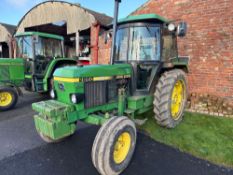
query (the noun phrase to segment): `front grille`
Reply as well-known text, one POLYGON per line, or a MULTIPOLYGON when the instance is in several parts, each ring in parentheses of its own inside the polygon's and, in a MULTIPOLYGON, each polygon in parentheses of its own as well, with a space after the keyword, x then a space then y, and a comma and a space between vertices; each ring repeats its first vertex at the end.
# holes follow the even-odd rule
POLYGON ((0 66, 0 79, 1 81, 8 80, 10 79, 9 68, 9 66, 0 66))
POLYGON ((106 104, 107 100, 107 81, 99 81, 95 82, 86 82, 84 86, 85 86, 85 108, 89 108, 98 106, 106 104))

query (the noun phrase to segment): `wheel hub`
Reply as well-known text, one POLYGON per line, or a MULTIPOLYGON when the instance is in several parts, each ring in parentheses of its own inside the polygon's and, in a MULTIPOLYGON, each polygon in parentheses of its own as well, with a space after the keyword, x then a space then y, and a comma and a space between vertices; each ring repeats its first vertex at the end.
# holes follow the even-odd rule
POLYGON ((131 137, 129 133, 127 132, 125 132, 121 134, 118 138, 114 146, 114 149, 113 158, 115 162, 115 163, 119 164, 123 162, 127 156, 130 149, 131 143, 131 137))
POLYGON ((0 106, 4 106, 2 107, 7 106, 12 102, 12 95, 8 92, 0 92, 0 106))
POLYGON ((171 110, 172 117, 174 120, 178 120, 180 117, 180 115, 179 115, 182 108, 184 98, 185 94, 184 96, 185 89, 184 82, 182 80, 178 80, 180 81, 177 81, 173 89, 172 95, 171 110))

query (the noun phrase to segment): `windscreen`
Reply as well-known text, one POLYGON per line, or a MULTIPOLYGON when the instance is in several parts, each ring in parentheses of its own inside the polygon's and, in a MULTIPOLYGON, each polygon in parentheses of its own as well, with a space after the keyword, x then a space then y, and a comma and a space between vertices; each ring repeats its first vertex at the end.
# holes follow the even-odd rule
POLYGON ((32 41, 32 37, 30 36, 24 36, 20 37, 16 37, 17 50, 16 55, 16 56, 20 58, 29 59, 29 58, 32 59, 33 57, 33 52, 32 41))
POLYGON ((115 48, 116 46, 115 53, 115 61, 154 61, 159 60, 160 52, 160 29, 159 27, 151 26, 141 26, 139 27, 130 27, 122 28, 117 31, 116 41, 115 48))
POLYGON ((55 39, 51 38, 39 37, 37 42, 35 44, 35 53, 36 59, 39 58, 48 58, 46 59, 53 58, 61 58, 62 56, 62 45, 60 40, 55 39))

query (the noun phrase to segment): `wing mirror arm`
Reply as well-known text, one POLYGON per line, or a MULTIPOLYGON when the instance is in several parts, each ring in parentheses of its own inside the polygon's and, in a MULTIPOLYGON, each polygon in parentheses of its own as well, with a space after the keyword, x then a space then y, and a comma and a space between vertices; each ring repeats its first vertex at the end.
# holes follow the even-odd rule
POLYGON ((177 27, 177 36, 180 37, 185 37, 187 32, 187 23, 185 22, 180 22, 177 27))

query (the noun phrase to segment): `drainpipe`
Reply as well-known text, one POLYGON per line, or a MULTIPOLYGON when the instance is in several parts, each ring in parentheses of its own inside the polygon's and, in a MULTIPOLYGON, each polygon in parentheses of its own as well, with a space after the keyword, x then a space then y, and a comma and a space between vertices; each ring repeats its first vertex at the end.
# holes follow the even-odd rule
POLYGON ((95 43, 93 47, 92 45, 93 51, 94 49, 93 58, 93 64, 98 64, 98 58, 99 44, 99 39, 100 25, 97 21, 96 23, 92 25, 94 26, 96 30, 95 43))

